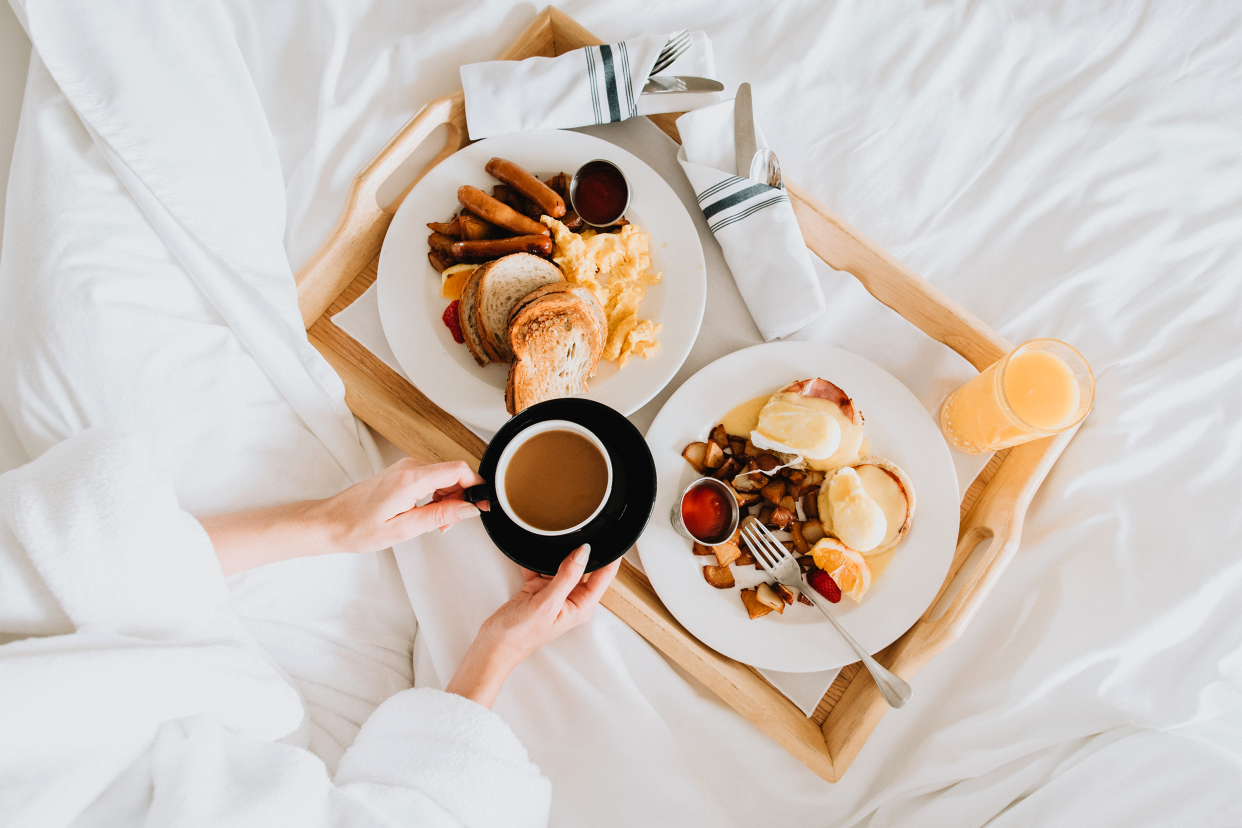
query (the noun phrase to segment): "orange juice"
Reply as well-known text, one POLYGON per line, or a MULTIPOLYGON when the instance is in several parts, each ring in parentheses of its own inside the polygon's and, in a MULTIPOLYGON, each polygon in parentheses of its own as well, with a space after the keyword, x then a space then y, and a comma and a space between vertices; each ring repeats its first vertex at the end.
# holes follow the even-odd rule
POLYGON ((1005 397, 1018 418, 1042 431, 1057 431, 1068 425, 1079 408, 1080 394, 1074 371, 1060 357, 1048 351, 1030 350, 1015 354, 1009 361, 1004 378, 1005 397))
POLYGON ((1022 345, 954 392, 945 400, 941 412, 941 426, 947 440, 961 450, 974 453, 996 450, 1062 431, 1080 422, 1093 403, 1094 384, 1089 365, 1073 348, 1056 340, 1034 340, 1022 345))

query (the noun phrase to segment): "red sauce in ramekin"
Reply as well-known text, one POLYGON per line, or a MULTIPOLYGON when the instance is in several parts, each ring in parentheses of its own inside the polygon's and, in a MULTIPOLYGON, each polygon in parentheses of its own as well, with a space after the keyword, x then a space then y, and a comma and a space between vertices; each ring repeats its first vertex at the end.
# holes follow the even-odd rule
POLYGON ((721 536, 728 527, 731 517, 731 512, 725 495, 713 486, 695 486, 687 491, 683 497, 681 507, 681 517, 686 528, 693 536, 701 541, 722 541, 721 536))

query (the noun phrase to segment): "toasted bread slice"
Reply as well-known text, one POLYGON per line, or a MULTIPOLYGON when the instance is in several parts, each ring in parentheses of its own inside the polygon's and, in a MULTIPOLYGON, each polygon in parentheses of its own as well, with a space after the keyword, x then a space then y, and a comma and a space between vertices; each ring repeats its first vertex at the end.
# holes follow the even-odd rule
POLYGON ((469 350, 477 363, 481 366, 489 365, 489 359, 483 347, 481 336, 477 322, 477 316, 474 311, 478 289, 483 271, 491 265, 483 265, 475 270, 467 280, 463 287, 458 306, 458 314, 459 326, 469 350))
POLYGON ((529 294, 537 289, 551 284, 564 282, 564 277, 557 266, 540 257, 525 253, 516 253, 496 260, 483 267, 474 301, 476 322, 483 351, 493 362, 508 363, 514 358, 508 341, 508 322, 512 308, 529 294))
POLYGON ((603 310, 588 288, 561 283, 541 288, 522 300, 509 317, 509 343, 514 356, 506 388, 506 404, 510 414, 515 414, 536 403, 588 391, 587 379, 595 374, 607 337, 607 325, 603 310))

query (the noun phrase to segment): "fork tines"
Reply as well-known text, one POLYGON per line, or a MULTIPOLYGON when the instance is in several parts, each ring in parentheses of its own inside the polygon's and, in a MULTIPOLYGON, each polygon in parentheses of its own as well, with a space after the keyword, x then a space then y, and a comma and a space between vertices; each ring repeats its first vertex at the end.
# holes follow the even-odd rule
POLYGON ((658 57, 649 75, 653 76, 664 70, 688 50, 691 44, 690 38, 687 30, 682 30, 669 38, 658 57))
POLYGON ((752 554, 760 562, 764 569, 770 572, 786 560, 792 558, 789 552, 763 524, 757 520, 751 520, 744 523, 741 533, 746 540, 752 554))

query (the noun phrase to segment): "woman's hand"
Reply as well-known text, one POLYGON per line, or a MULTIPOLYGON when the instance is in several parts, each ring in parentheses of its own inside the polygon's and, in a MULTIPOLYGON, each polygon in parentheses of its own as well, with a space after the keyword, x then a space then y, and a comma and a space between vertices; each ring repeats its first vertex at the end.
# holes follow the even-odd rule
POLYGON ((483 479, 462 461, 421 466, 407 458, 330 498, 312 503, 310 519, 320 527, 333 552, 362 552, 379 550, 435 529, 443 532, 461 520, 479 516, 479 508, 465 501, 462 494, 465 488, 483 483, 483 479), (433 502, 415 508, 415 503, 430 495, 433 502))
MULTIPOLYGON (((436 528, 444 532, 459 521, 479 515, 479 508, 463 500, 463 489, 484 481, 462 461, 423 466, 408 458, 328 499, 302 502, 255 511, 199 518, 210 538, 226 576, 264 564, 317 554, 378 551, 436 528), (430 495, 433 501, 419 508, 414 504, 430 495)), ((485 501, 478 506, 488 508, 485 501)))
POLYGON ((486 621, 445 690, 471 699, 490 709, 507 677, 514 667, 535 650, 589 619, 600 599, 614 578, 620 565, 619 560, 584 577, 590 549, 587 544, 565 558, 554 577, 545 577, 523 569, 524 586, 486 621))

